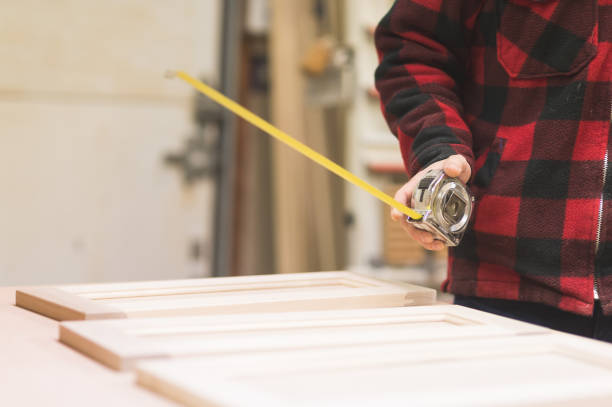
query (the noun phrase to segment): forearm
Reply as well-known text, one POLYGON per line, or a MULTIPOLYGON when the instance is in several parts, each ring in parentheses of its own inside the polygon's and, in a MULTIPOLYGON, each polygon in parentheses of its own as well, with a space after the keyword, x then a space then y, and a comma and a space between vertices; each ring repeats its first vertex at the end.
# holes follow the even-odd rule
POLYGON ((421 4, 439 2, 433 1, 397 1, 393 8, 377 27, 375 38, 380 61, 376 74, 376 85, 381 97, 382 110, 391 130, 399 140, 405 164, 411 175, 430 164, 456 154, 462 154, 473 167, 472 135, 463 118, 463 109, 459 94, 466 70, 467 48, 465 44, 469 37, 471 16, 477 13, 480 1, 449 1, 441 1, 440 10, 435 11, 421 4))

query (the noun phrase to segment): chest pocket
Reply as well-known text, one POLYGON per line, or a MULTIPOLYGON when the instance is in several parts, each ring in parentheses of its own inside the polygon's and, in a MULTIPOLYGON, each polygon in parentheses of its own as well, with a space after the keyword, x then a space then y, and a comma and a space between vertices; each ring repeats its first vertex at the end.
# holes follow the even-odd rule
POLYGON ((597 29, 597 0, 495 0, 498 25, 496 36, 498 60, 510 77, 526 79, 559 75, 571 75, 581 70, 597 53, 598 36, 597 29))

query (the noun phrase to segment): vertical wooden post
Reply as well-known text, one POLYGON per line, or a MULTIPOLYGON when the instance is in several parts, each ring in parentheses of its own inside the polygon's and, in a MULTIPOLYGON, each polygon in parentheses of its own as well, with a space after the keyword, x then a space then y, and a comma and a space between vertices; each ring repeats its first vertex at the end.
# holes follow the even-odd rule
MULTIPOLYGON (((274 124, 300 141, 305 141, 304 120, 304 81, 300 68, 300 60, 305 46, 302 31, 304 19, 310 15, 308 8, 310 2, 278 0, 271 0, 272 19, 270 45, 271 101, 271 117, 274 124)), ((307 212, 307 200, 317 198, 307 195, 305 188, 306 172, 306 159, 278 143, 272 143, 273 159, 273 208, 274 212, 276 267, 278 273, 309 271, 309 262, 307 248, 308 225, 307 212)))
MULTIPOLYGON (((309 243, 313 253, 312 259, 317 270, 331 270, 337 267, 337 257, 338 251, 335 237, 336 225, 333 208, 332 177, 336 176, 325 169, 309 163, 307 188, 312 199, 308 201, 308 210, 310 222, 308 226, 311 230, 309 243)), ((308 144, 324 155, 333 158, 327 142, 326 137, 334 137, 326 129, 323 108, 311 108, 306 111, 307 119, 305 125, 307 136, 308 144)))

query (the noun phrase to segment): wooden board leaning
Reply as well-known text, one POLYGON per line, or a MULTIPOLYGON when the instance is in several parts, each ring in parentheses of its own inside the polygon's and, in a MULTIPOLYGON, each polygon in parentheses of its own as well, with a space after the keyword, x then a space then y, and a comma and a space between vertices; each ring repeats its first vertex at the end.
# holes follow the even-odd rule
POLYGON ((156 281, 36 287, 21 289, 16 292, 16 305, 58 320, 71 320, 170 316, 267 312, 386 307, 434 304, 436 294, 433 289, 395 282, 390 282, 349 272, 315 272, 306 273, 156 281))
POLYGON ((549 333, 548 329, 455 305, 437 305, 431 306, 322 311, 260 314, 134 319, 95 321, 70 321, 60 323, 60 341, 115 369, 129 369, 141 360, 182 357, 197 355, 242 354, 297 349, 352 347, 433 341, 464 340, 476 338, 549 333))

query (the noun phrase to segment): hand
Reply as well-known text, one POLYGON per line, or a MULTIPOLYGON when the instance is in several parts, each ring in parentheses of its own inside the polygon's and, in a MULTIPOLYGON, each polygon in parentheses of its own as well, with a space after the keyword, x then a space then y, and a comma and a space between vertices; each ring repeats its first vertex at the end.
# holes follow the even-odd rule
MULTIPOLYGON (((471 169, 466 159, 461 155, 454 155, 432 164, 419 172, 397 191, 394 198, 401 203, 410 206, 411 202, 412 193, 418 183, 425 174, 427 172, 432 169, 442 169, 448 177, 458 178, 465 183, 470 179, 471 173, 471 169)), ((434 237, 431 233, 417 228, 405 221, 405 215, 393 207, 391 213, 391 218, 395 221, 399 221, 403 229, 416 241, 427 250, 443 250, 446 246, 442 241, 434 239, 434 237)))

